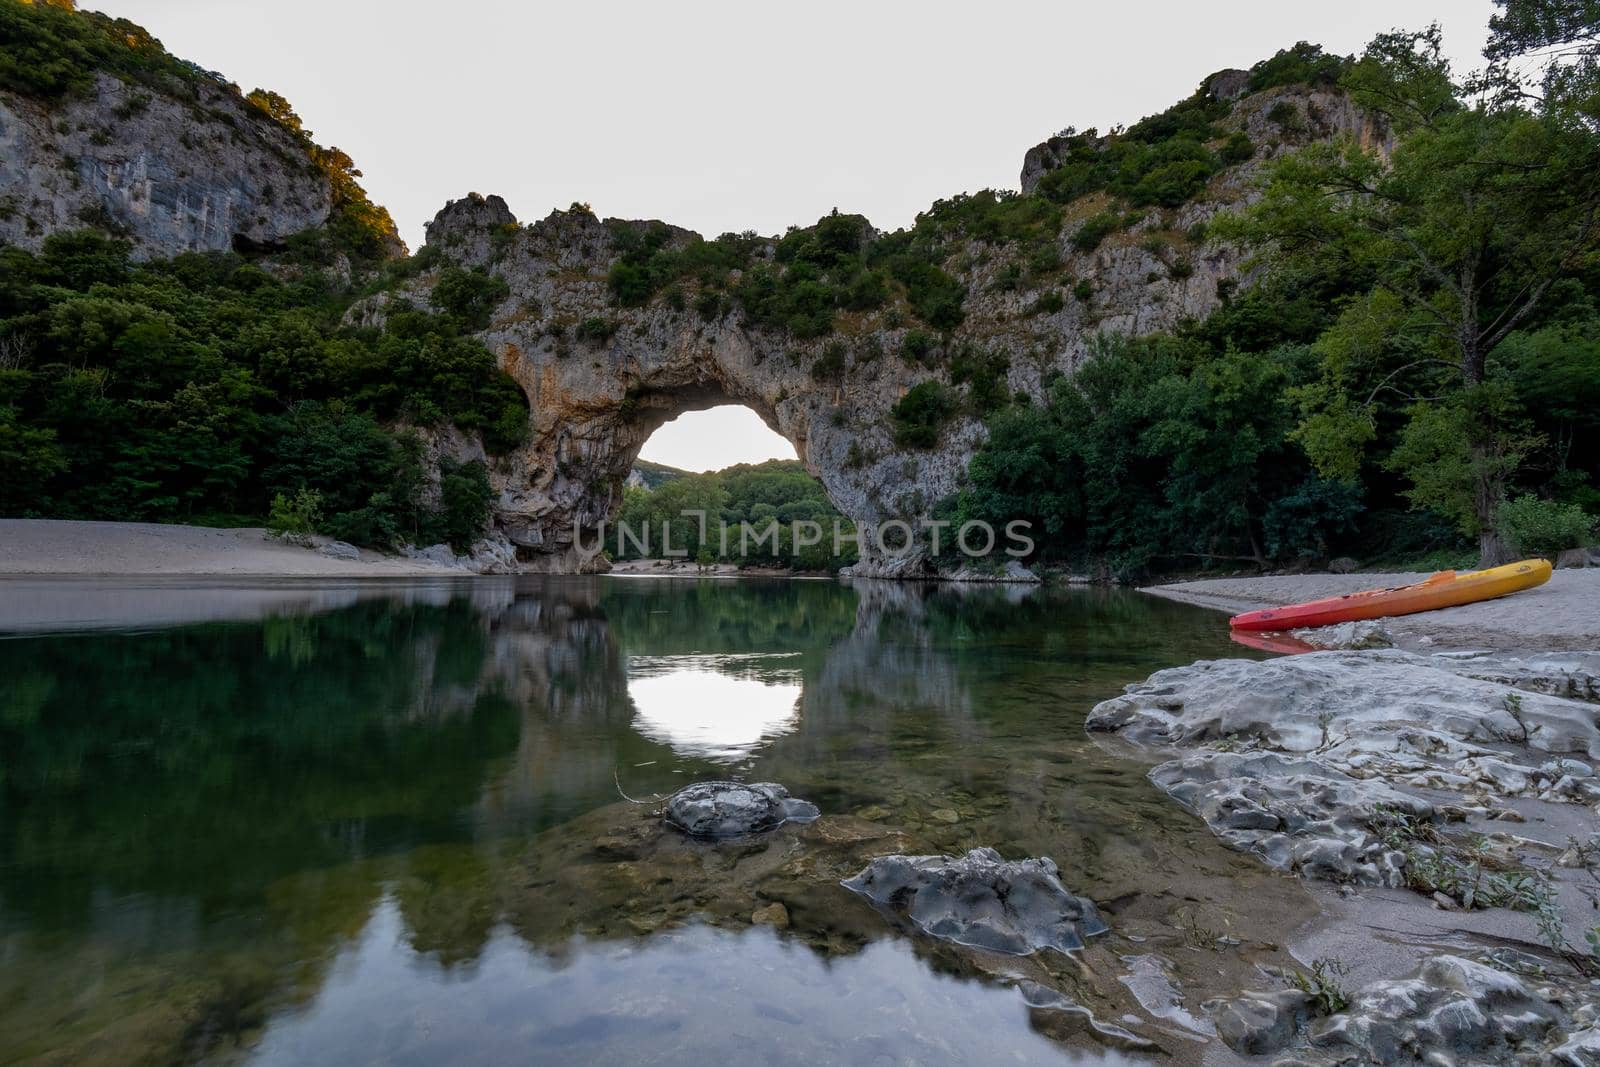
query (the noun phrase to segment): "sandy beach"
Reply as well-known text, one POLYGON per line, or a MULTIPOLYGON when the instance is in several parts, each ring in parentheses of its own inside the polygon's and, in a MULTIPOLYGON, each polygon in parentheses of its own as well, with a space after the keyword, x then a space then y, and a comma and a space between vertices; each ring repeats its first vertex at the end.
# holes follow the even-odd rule
MULTIPOLYGON (((1557 570, 1545 585, 1496 600, 1382 620, 1400 647, 1421 647, 1524 651, 1557 651, 1588 650, 1600 646, 1600 569, 1557 570)), ((1201 580, 1148 587, 1143 592, 1232 614, 1381 587, 1411 584, 1428 576, 1421 573, 1335 575, 1323 574, 1201 580)))
POLYGON ((429 562, 397 558, 363 550, 359 560, 335 559, 306 548, 270 538, 263 528, 220 529, 166 524, 37 520, 0 520, 0 575, 118 576, 122 577, 195 576, 282 577, 287 578, 436 576, 463 573, 429 562))

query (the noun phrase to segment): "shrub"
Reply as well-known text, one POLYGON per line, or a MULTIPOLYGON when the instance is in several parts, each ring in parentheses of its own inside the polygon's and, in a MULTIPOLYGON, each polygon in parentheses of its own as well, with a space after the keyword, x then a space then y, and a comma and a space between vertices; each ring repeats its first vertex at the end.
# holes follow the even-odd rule
POLYGON ((1500 534, 1518 552, 1553 557, 1565 550, 1584 545, 1594 533, 1596 520, 1576 505, 1545 500, 1529 494, 1502 503, 1499 513, 1500 534))
POLYGON ((272 500, 267 525, 271 536, 302 545, 310 545, 310 535, 315 532, 321 519, 322 493, 303 486, 297 490, 292 498, 283 493, 276 494, 272 500))
POLYGON ((1062 310, 1065 305, 1065 298, 1059 290, 1052 289, 1041 293, 1036 299, 1030 308, 1029 313, 1033 315, 1045 315, 1054 314, 1062 310))
POLYGON ((1120 214, 1115 212, 1104 212, 1086 219, 1072 238, 1073 245, 1078 251, 1087 253, 1096 250, 1106 237, 1122 228, 1124 219, 1120 214))
POLYGON ((938 348, 938 337, 928 331, 918 330, 910 330, 903 339, 900 353, 907 362, 926 362, 931 354, 938 348))
POLYGON ((1306 128, 1299 109, 1295 104, 1287 100, 1278 100, 1268 111, 1266 116, 1269 121, 1275 124, 1286 133, 1294 134, 1303 132, 1306 128))
POLYGON ((957 408, 957 402, 946 386, 935 380, 929 380, 912 387, 894 406, 892 413, 895 425, 894 438, 897 445, 903 448, 926 449, 936 447, 940 430, 957 408))
POLYGON ((589 317, 580 322, 575 328, 575 335, 578 340, 589 343, 600 344, 608 340, 618 330, 618 324, 610 320, 599 317, 589 317))
POLYGON ((1075 284, 1073 288, 1073 294, 1075 298, 1081 302, 1089 302, 1093 297, 1094 290, 1092 283, 1087 279, 1079 279, 1075 284))
POLYGON ((431 294, 430 301, 436 307, 460 320, 467 329, 475 331, 487 328, 494 310, 509 294, 509 286, 503 279, 489 275, 483 268, 467 270, 452 265, 442 273, 431 294))
POLYGON ((841 377, 845 369, 847 352, 844 343, 835 341, 827 345, 813 364, 810 370, 811 377, 818 382, 835 381, 841 377))
POLYGON ((1291 48, 1282 50, 1269 59, 1259 62, 1252 67, 1248 88, 1250 92, 1258 92, 1271 87, 1297 84, 1315 87, 1336 85, 1349 62, 1342 56, 1326 54, 1320 45, 1299 42, 1291 48))
POLYGON ((1223 162, 1230 165, 1244 162, 1253 156, 1255 147, 1246 133, 1242 131, 1236 131, 1227 138, 1219 153, 1220 157, 1223 162))

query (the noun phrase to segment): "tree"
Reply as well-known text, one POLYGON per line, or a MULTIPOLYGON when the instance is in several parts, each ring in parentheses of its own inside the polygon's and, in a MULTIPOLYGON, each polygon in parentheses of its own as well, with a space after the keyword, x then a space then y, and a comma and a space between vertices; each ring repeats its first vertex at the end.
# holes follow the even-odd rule
POLYGON ((1564 112, 1594 129, 1600 126, 1600 3, 1595 0, 1495 0, 1498 11, 1490 20, 1490 38, 1484 53, 1491 66, 1478 79, 1478 86, 1494 95, 1502 105, 1531 101, 1548 114, 1564 112))
MULTIPOLYGON (((1301 437, 1310 447, 1317 438, 1359 448, 1380 398, 1390 392, 1418 402, 1412 414, 1425 417, 1430 404, 1448 402, 1457 411, 1503 410, 1474 395, 1490 383, 1489 353, 1542 306, 1556 281, 1595 262, 1600 183, 1593 140, 1584 129, 1514 107, 1465 106, 1441 56, 1439 30, 1381 35, 1344 79, 1355 100, 1388 124, 1400 139, 1388 159, 1349 140, 1309 147, 1281 159, 1269 172, 1262 199, 1225 230, 1255 243, 1270 263, 1331 267, 1371 281, 1369 293, 1318 343, 1326 358, 1324 381, 1304 413, 1317 431, 1301 437)), ((1475 473, 1469 522, 1486 566, 1506 557, 1495 518, 1519 449, 1496 437, 1503 418, 1461 417, 1455 423, 1465 434, 1450 465, 1475 473)), ((1321 471, 1349 475, 1348 450, 1341 464, 1312 451, 1321 471)), ((1447 445, 1432 425, 1418 429, 1435 447, 1447 445)), ((1436 449, 1401 453, 1429 457, 1428 464, 1444 462, 1436 449)), ((1401 466, 1403 474, 1432 478, 1401 466)))

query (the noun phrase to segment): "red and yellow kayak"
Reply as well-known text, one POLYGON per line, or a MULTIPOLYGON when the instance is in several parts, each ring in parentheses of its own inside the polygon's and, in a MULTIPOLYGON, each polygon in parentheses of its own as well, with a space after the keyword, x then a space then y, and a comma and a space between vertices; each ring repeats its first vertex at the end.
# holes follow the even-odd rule
POLYGON ((1532 559, 1484 570, 1464 573, 1441 571, 1420 582, 1402 587, 1373 589, 1331 598, 1245 613, 1229 619, 1232 629, 1251 631, 1284 631, 1380 617, 1404 615, 1487 600, 1538 586, 1550 579, 1552 565, 1545 559, 1532 559))

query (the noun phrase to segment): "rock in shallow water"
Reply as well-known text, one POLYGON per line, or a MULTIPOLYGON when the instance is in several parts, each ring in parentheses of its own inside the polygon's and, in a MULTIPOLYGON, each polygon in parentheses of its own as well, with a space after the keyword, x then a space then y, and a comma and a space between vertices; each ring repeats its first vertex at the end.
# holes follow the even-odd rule
POLYGON ((727 781, 693 783, 668 798, 665 817, 668 823, 692 836, 709 838, 730 837, 773 830, 788 822, 810 822, 819 817, 816 805, 791 796, 785 787, 774 783, 740 783, 727 781))
POLYGON ((1044 948, 1069 951, 1083 948, 1085 939, 1109 930, 1090 900, 1070 894, 1061 884, 1057 867, 1048 857, 1006 862, 993 848, 975 848, 963 857, 890 855, 875 858, 863 871, 840 884, 884 906, 903 911, 917 927, 930 935, 967 946, 1023 956, 1044 948))
POLYGON ((1150 772, 1149 779, 1205 822, 1213 833, 1232 848, 1256 854, 1278 870, 1293 870, 1308 878, 1372 885, 1402 885, 1405 857, 1384 847, 1369 827, 1387 810, 1420 819, 1432 819, 1434 812, 1430 803, 1377 781, 1355 779, 1314 761, 1286 759, 1273 753, 1231 753, 1205 752, 1159 765, 1150 772))

